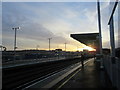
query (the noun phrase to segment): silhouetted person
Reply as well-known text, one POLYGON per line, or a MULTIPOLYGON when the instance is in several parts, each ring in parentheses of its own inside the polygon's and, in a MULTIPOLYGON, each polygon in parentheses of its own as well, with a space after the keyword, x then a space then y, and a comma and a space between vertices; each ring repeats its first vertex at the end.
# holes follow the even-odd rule
POLYGON ((96 54, 94 52, 94 61, 96 58, 96 54))
POLYGON ((81 57, 81 62, 83 68, 84 66, 84 62, 85 56, 82 52, 81 57))

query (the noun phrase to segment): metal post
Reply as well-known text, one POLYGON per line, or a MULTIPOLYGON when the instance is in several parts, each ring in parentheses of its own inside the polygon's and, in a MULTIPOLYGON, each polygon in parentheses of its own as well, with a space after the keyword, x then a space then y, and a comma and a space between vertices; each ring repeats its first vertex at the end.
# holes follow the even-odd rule
MULTIPOLYGON (((102 55, 102 41, 101 28, 101 22, 100 9, 100 5, 99 0, 97 1, 98 13, 98 19, 99 31, 99 38, 100 50, 100 55, 102 55)), ((103 68, 103 62, 101 57, 101 66, 99 67, 103 68)))
POLYGON ((50 50, 50 40, 53 38, 48 38, 49 40, 49 52, 50 50))
POLYGON ((111 47, 111 56, 114 57, 115 57, 115 45, 114 32, 114 23, 113 18, 112 16, 110 23, 110 35, 111 47))
POLYGON ((17 29, 15 27, 15 35, 14 46, 14 62, 16 58, 16 31, 17 29))
POLYGON ((65 41, 64 45, 65 43, 65 59, 67 57, 66 54, 66 45, 67 43, 65 41))
POLYGON ((15 35, 14 46, 14 52, 16 48, 16 31, 17 29, 15 27, 15 35))
POLYGON ((36 48, 36 50, 39 50, 39 45, 37 45, 36 48))
POLYGON ((66 50, 66 44, 68 43, 65 43, 65 52, 66 50))
POLYGON ((13 28, 11 29, 15 30, 15 34, 14 45, 14 62, 16 58, 16 47, 17 49, 16 42, 16 34, 18 29, 20 29, 20 27, 16 27, 18 28, 13 28))
MULTIPOLYGON (((112 74, 112 78, 113 86, 115 86, 116 88, 117 82, 116 78, 117 80, 116 76, 116 74, 117 76, 116 71, 113 67, 117 66, 116 65, 115 54, 115 45, 114 32, 114 26, 113 15, 110 21, 110 36, 111 50, 111 60, 113 65, 111 65, 112 69, 112 71, 111 69, 112 73, 111 76, 112 74)), ((116 67, 116 69, 117 69, 117 68, 116 67)))

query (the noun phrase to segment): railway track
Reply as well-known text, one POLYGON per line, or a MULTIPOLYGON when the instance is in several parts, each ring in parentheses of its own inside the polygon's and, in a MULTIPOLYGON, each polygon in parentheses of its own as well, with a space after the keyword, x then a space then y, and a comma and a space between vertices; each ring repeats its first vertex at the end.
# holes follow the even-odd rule
POLYGON ((3 90, 6 89, 12 90, 21 89, 33 83, 37 82, 37 81, 49 76, 50 75, 54 74, 54 73, 58 72, 63 69, 71 65, 79 62, 80 60, 80 58, 76 58, 72 59, 63 60, 48 62, 33 64, 33 65, 17 66, 19 67, 5 68, 3 70, 3 80, 2 78, 3 83, 2 88, 3 86, 3 90))

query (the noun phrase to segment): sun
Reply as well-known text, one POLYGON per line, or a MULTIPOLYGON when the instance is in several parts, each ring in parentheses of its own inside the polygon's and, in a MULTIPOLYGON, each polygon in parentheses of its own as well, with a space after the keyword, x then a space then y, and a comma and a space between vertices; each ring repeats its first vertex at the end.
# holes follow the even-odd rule
POLYGON ((90 47, 86 46, 84 48, 80 48, 77 50, 84 51, 82 50, 87 49, 89 51, 95 51, 97 50, 90 47))

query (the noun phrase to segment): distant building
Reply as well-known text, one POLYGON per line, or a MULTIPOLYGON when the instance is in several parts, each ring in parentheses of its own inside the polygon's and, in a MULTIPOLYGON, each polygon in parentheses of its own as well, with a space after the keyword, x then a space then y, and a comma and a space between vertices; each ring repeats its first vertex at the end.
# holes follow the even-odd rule
POLYGON ((55 51, 62 51, 62 49, 55 49, 55 51))

